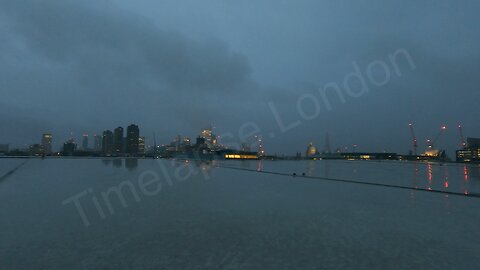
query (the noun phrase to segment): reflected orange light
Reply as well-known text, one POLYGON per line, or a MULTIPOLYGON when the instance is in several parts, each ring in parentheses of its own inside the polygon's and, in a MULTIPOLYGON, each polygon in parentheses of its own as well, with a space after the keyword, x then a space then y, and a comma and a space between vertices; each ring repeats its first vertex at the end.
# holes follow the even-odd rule
POLYGON ((232 154, 226 154, 225 157, 227 159, 258 159, 258 156, 254 155, 232 154))
POLYGON ((431 164, 428 164, 428 179, 430 184, 433 178, 433 172, 431 164))

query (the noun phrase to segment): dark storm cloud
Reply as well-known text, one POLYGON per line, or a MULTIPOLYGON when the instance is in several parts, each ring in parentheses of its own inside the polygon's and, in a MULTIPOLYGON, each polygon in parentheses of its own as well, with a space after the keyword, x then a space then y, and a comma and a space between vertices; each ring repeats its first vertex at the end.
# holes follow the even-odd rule
MULTIPOLYGON (((250 79, 250 69, 246 56, 230 51, 222 41, 212 39, 198 43, 175 32, 159 29, 151 21, 117 9, 102 10, 96 6, 94 1, 32 1, 5 1, 0 4, 2 19, 2 35, 4 39, 1 52, 2 90, 4 101, 35 111, 40 118, 55 118, 67 128, 81 127, 90 128, 89 124, 96 127, 116 125, 116 121, 144 122, 148 115, 155 115, 158 122, 166 122, 170 126, 175 126, 175 121, 169 121, 174 115, 197 128, 209 124, 208 118, 215 100, 212 95, 219 97, 244 95, 253 85, 250 79)), ((153 120, 143 124, 154 124, 153 120)))
POLYGON ((98 10, 83 3, 68 1, 14 1, 4 4, 3 9, 7 16, 12 20, 13 30, 22 41, 29 51, 57 64, 63 64, 77 72, 80 72, 79 78, 89 87, 88 82, 114 83, 125 78, 137 78, 141 81, 147 78, 160 81, 178 91, 194 89, 200 92, 231 91, 246 81, 250 73, 248 63, 243 55, 230 52, 224 43, 216 41, 200 44, 175 33, 160 30, 149 20, 120 12, 116 13, 98 10))

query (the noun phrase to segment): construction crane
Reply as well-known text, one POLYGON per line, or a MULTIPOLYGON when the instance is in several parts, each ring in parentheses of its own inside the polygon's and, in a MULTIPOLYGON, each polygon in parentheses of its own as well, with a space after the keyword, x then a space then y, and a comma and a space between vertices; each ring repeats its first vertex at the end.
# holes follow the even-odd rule
POLYGON ((461 143, 461 145, 462 149, 466 149, 467 148, 467 144, 463 133, 463 128, 461 124, 459 124, 458 127, 461 143))
POLYGON ((257 145, 258 149, 257 153, 259 157, 262 156, 262 157, 265 156, 265 151, 262 140, 262 136, 260 135, 256 135, 254 136, 248 137, 243 143, 242 141, 242 146, 241 146, 243 151, 251 151, 251 147, 252 148, 257 145))
POLYGON ((418 142, 415 134, 414 127, 412 123, 410 123, 409 126, 412 138, 413 146, 413 153, 416 157, 417 154, 418 142))
POLYGON ((441 126, 441 127, 439 132, 433 141, 429 139, 427 141, 427 145, 430 150, 434 148, 434 146, 436 143, 440 138, 443 133, 447 130, 447 126, 445 125, 441 126))

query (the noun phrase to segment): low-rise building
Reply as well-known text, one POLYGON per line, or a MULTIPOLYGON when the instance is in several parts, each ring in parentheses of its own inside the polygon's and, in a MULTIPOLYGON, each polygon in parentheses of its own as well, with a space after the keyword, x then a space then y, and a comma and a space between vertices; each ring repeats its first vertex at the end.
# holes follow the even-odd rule
POLYGON ((480 162, 480 139, 478 138, 467 138, 467 146, 463 149, 457 150, 456 153, 456 160, 457 162, 468 163, 473 162, 471 163, 476 163, 480 162))

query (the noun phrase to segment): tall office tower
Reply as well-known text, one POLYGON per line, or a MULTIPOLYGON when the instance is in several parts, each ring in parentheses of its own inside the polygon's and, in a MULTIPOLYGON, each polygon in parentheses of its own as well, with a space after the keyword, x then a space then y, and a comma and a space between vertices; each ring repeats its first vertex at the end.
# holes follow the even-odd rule
POLYGON ((138 150, 138 154, 140 155, 144 155, 145 153, 145 137, 140 137, 139 139, 138 150))
POLYGON ((217 139, 215 135, 213 134, 212 129, 213 128, 208 128, 201 131, 200 137, 205 139, 205 142, 208 147, 212 149, 216 147, 217 143, 217 139))
POLYGON ((199 136, 199 137, 196 138, 196 143, 195 147, 199 148, 207 145, 206 144, 205 138, 199 136))
POLYGON ((138 155, 139 149, 139 127, 133 124, 127 127, 127 132, 126 151, 129 155, 134 156, 138 155))
POLYGON ((109 156, 113 154, 114 150, 113 139, 113 132, 109 130, 107 130, 103 132, 102 144, 103 148, 103 152, 105 156, 109 156))
POLYGON ((75 140, 71 139, 64 143, 63 148, 63 155, 66 156, 73 156, 77 148, 77 146, 74 141, 75 140))
POLYGON ((114 153, 112 154, 119 155, 120 155, 124 153, 124 149, 123 144, 124 146, 124 140, 123 136, 124 130, 122 127, 117 127, 114 131, 113 137, 114 153))
POLYGON ((88 134, 84 134, 83 136, 82 143, 82 149, 84 150, 88 150, 89 140, 89 138, 88 134))
POLYGON ((96 134, 94 136, 94 150, 97 151, 97 152, 102 150, 102 140, 101 136, 100 136, 96 134))
POLYGON ((181 135, 177 135, 174 142, 175 147, 175 151, 177 152, 180 151, 181 145, 181 135))
POLYGON ((53 137, 52 134, 49 134, 47 133, 42 135, 41 145, 45 154, 51 154, 52 152, 52 141, 53 137))

